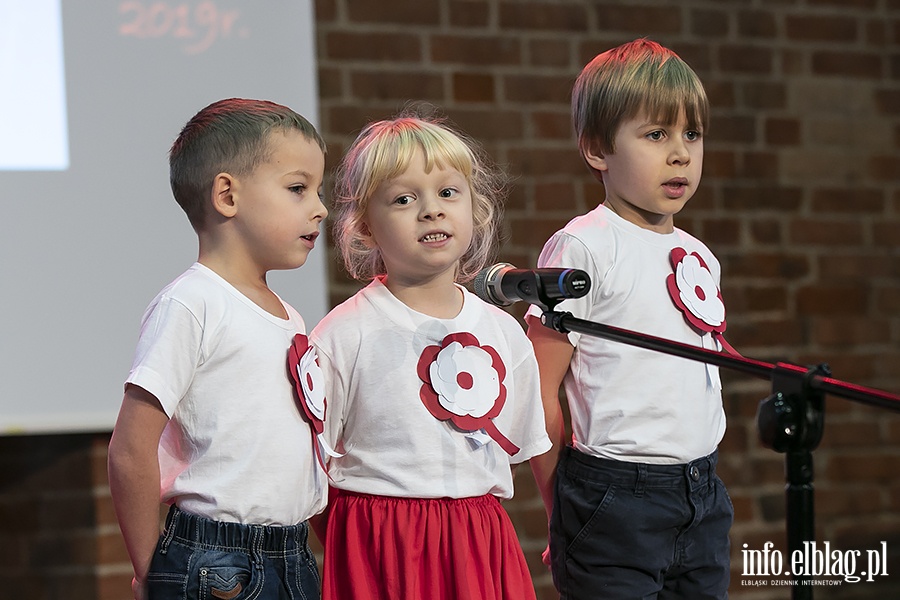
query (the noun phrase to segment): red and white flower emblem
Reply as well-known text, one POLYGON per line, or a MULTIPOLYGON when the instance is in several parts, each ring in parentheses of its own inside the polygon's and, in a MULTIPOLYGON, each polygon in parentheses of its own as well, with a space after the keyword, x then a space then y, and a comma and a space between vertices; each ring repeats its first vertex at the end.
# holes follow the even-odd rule
POLYGON ((317 435, 324 431, 324 421, 326 410, 326 400, 324 390, 324 377, 318 363, 315 349, 310 345, 306 335, 297 333, 294 337, 289 351, 288 362, 290 374, 295 386, 296 395, 302 410, 317 435))
POLYGON ((492 346, 481 346, 475 335, 462 332, 447 335, 440 344, 426 347, 420 356, 417 366, 417 373, 424 383, 420 390, 420 398, 433 416, 440 420, 449 420, 459 429, 469 432, 477 432, 483 430, 510 455, 516 454, 520 449, 501 433, 491 420, 501 413, 506 400, 507 391, 503 382, 506 375, 506 368, 500 356, 492 346))
POLYGON ((696 252, 689 254, 682 248, 675 248, 669 253, 674 272, 667 277, 667 287, 674 302, 691 324, 703 332, 722 332, 726 329, 724 303, 715 281, 707 265, 700 255, 696 252))
POLYGON ((739 354, 725 340, 722 334, 726 329, 726 315, 724 302, 719 289, 707 265, 701 256, 695 252, 688 254, 683 248, 677 247, 670 252, 670 260, 674 272, 667 277, 666 284, 671 297, 676 306, 681 310, 686 320, 703 334, 708 333, 731 354, 739 354))
POLYGON ((312 430, 314 448, 319 465, 327 472, 324 462, 323 453, 336 457, 342 456, 328 446, 322 436, 327 407, 323 372, 320 368, 315 350, 310 344, 306 335, 297 333, 294 337, 288 353, 288 369, 294 385, 295 397, 312 430))

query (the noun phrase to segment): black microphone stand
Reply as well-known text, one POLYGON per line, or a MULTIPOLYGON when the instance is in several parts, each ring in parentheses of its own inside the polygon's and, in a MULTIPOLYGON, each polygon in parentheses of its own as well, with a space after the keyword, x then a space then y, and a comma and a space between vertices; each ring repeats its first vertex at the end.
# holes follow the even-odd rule
MULTIPOLYGON (((541 298, 539 305, 544 311, 541 320, 544 325, 561 333, 575 332, 619 342, 671 355, 723 367, 772 381, 772 394, 760 403, 756 419, 762 444, 785 455, 787 541, 790 555, 815 540, 812 451, 818 446, 824 432, 824 397, 826 393, 874 406, 900 411, 900 396, 833 379, 826 364, 809 368, 782 362, 774 364, 703 348, 576 318, 571 313, 552 310, 562 299, 541 298)), ((803 583, 811 576, 793 573, 792 599, 805 600, 813 598, 813 586, 803 583)))

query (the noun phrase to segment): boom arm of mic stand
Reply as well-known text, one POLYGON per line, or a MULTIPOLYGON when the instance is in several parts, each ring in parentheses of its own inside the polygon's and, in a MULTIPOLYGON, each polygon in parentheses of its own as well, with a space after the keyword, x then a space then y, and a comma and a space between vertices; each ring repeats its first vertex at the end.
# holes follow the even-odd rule
MULTIPOLYGON (((713 364, 772 381, 772 395, 760 403, 757 418, 760 440, 767 447, 785 454, 786 498, 786 524, 788 545, 791 555, 809 542, 815 542, 812 452, 821 440, 824 429, 824 394, 829 393, 863 403, 900 411, 900 396, 832 379, 827 364, 810 368, 784 363, 773 364, 705 349, 695 346, 576 318, 570 313, 551 310, 543 312, 541 320, 544 325, 561 333, 574 332, 619 342, 688 359, 713 364)), ((792 598, 799 600, 812 599, 813 586, 803 585, 803 580, 810 577, 796 574, 791 575, 799 584, 792 586, 792 598)))

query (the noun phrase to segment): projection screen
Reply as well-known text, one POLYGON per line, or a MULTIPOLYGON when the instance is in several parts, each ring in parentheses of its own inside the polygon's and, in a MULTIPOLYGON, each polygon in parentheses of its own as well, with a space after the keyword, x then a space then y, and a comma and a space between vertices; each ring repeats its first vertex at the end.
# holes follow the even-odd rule
MULTIPOLYGON (((201 108, 223 97, 261 98, 288 105, 318 124, 312 0, 99 1, 5 0, 0 3, 0 196, 4 212, 0 220, 0 278, 4 290, 0 317, 0 434, 106 431, 113 427, 145 307, 159 290, 197 259, 196 237, 168 187, 167 151, 184 123, 201 108)), ((269 284, 302 313, 309 329, 325 314, 327 298, 323 235, 303 269, 271 274, 269 284)))

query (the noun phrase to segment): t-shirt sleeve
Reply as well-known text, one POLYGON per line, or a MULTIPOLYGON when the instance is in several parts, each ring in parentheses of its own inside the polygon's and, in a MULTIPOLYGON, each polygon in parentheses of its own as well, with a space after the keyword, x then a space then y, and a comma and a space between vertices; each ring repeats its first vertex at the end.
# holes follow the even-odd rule
MULTIPOLYGON (((539 256, 537 264, 537 268, 571 268, 580 269, 586 272, 590 279, 590 286, 588 294, 580 298, 563 300, 554 310, 561 312, 569 312, 575 317, 581 319, 590 319, 591 311, 600 283, 599 271, 596 266, 594 257, 582 241, 564 231, 560 231, 553 235, 545 244, 539 256)), ((577 346, 582 334, 571 332, 567 334, 570 342, 573 346, 577 346)), ((542 312, 540 308, 533 305, 529 309, 527 314, 540 319, 542 312)))
POLYGON ((148 311, 144 318, 132 368, 126 382, 139 386, 154 395, 159 401, 167 415, 171 418, 178 404, 187 392, 201 359, 201 347, 203 336, 202 322, 183 304, 172 297, 162 296, 148 311))
POLYGON ((547 434, 539 381, 538 365, 529 339, 522 332, 521 339, 512 340, 513 347, 525 349, 524 355, 512 372, 516 397, 510 400, 514 401, 515 412, 510 423, 506 425, 507 431, 501 430, 508 438, 520 447, 519 452, 509 458, 511 464, 517 464, 548 451, 551 447, 551 440, 547 434))

